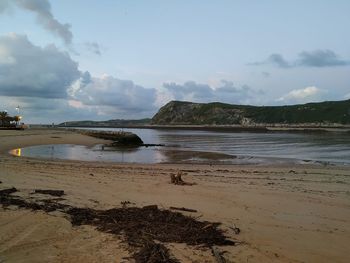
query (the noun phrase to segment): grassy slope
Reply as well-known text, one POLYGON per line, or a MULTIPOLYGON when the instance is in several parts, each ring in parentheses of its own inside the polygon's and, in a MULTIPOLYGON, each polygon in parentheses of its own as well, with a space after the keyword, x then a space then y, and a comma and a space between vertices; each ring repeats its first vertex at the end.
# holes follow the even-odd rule
POLYGON ((306 123, 331 123, 350 124, 350 100, 343 101, 330 101, 287 106, 258 106, 236 105, 214 102, 215 103, 200 104, 188 102, 173 101, 163 107, 160 111, 153 119, 153 123, 157 124, 160 119, 171 121, 167 115, 173 115, 172 111, 181 109, 191 105, 198 105, 190 114, 184 114, 182 123, 190 122, 193 124, 209 124, 214 123, 221 124, 225 124, 225 114, 213 114, 214 109, 219 109, 225 112, 229 112, 233 110, 237 110, 241 111, 244 117, 252 119, 256 123, 285 123, 289 124, 306 123))

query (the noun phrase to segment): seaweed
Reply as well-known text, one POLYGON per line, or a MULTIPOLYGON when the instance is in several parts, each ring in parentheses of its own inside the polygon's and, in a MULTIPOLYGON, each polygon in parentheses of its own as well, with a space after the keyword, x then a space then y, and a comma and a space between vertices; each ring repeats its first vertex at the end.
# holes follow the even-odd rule
MULTIPOLYGON (((12 206, 33 210, 41 210, 47 212, 60 211, 66 214, 73 226, 88 225, 94 226, 97 230, 122 237, 133 250, 132 258, 138 263, 160 263, 165 262, 176 263, 180 261, 170 255, 169 251, 163 243, 184 243, 188 245, 197 245, 209 248, 215 245, 235 245, 234 241, 227 239, 222 230, 218 228, 221 224, 216 222, 200 221, 196 218, 166 209, 159 209, 157 205, 152 205, 141 207, 128 207, 125 205, 119 208, 114 208, 106 210, 99 210, 88 208, 81 208, 59 203, 54 199, 46 199, 42 200, 28 201, 21 197, 12 195, 19 190, 15 188, 5 189, 0 191, 0 204, 5 208, 12 206)), ((55 191, 53 190, 44 190, 47 191, 55 191)))

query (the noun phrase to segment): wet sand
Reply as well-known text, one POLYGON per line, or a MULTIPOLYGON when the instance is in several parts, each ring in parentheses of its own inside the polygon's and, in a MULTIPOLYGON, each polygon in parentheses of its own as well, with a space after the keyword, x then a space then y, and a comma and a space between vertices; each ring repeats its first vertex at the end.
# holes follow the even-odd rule
MULTIPOLYGON (((68 144, 72 143, 91 146, 105 141, 65 131, 39 129, 22 131, 0 131, 0 190, 15 186, 23 197, 30 198, 30 194, 35 188, 65 190, 64 203, 80 207, 90 207, 96 209, 106 209, 120 206, 120 202, 129 201, 139 206, 156 204, 160 207, 167 208, 171 206, 192 208, 199 211, 193 215, 203 220, 221 222, 227 236, 240 242, 235 246, 222 248, 225 258, 233 262, 350 262, 350 255, 348 249, 350 242, 350 167, 310 165, 210 165, 188 164, 118 164, 95 162, 52 160, 41 160, 7 155, 10 149, 41 144, 68 144), (170 174, 178 171, 184 171, 183 180, 197 184, 190 186, 170 185, 170 174), (237 236, 232 229, 233 225, 241 228, 241 233, 237 236)), ((126 258, 130 253, 125 243, 118 237, 100 232, 89 226, 73 227, 64 215, 57 212, 47 213, 24 210, 13 207, 7 210, 0 209, 0 261, 9 262, 130 262, 126 258)), ((178 244, 166 244, 172 254, 182 262, 216 262, 209 250, 178 244)))

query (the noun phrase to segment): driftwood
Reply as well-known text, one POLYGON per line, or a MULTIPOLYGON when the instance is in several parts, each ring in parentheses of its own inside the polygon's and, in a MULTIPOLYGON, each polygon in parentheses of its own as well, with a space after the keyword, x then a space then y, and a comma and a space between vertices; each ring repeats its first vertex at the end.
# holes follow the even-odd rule
POLYGON ((182 171, 179 171, 176 175, 172 173, 171 175, 170 173, 171 182, 172 184, 179 185, 193 185, 196 183, 190 183, 183 181, 182 177, 183 173, 182 171))
POLYGON ((176 210, 188 212, 197 212, 197 210, 193 209, 191 209, 183 207, 168 207, 172 210, 176 210))
POLYGON ((165 245, 158 243, 153 242, 155 241, 148 241, 139 251, 133 254, 133 258, 134 258, 136 263, 145 263, 143 262, 152 263, 181 263, 177 259, 170 255, 169 249, 164 246, 165 245))
POLYGON ((63 195, 64 195, 64 191, 62 190, 47 190, 38 189, 34 190, 34 193, 44 194, 53 196, 57 196, 59 197, 63 195))
POLYGON ((233 225, 234 226, 230 227, 234 232, 234 233, 238 235, 240 232, 241 231, 240 228, 236 227, 233 223, 233 225))

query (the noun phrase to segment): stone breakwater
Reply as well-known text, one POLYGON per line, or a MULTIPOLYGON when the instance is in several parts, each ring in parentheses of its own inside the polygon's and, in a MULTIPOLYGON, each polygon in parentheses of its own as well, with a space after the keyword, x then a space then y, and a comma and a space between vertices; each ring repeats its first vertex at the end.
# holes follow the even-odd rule
POLYGON ((117 131, 102 131, 90 130, 74 129, 71 131, 77 132, 81 134, 91 136, 97 138, 113 141, 113 145, 135 146, 140 146, 144 145, 144 144, 141 138, 137 135, 131 132, 117 131))

